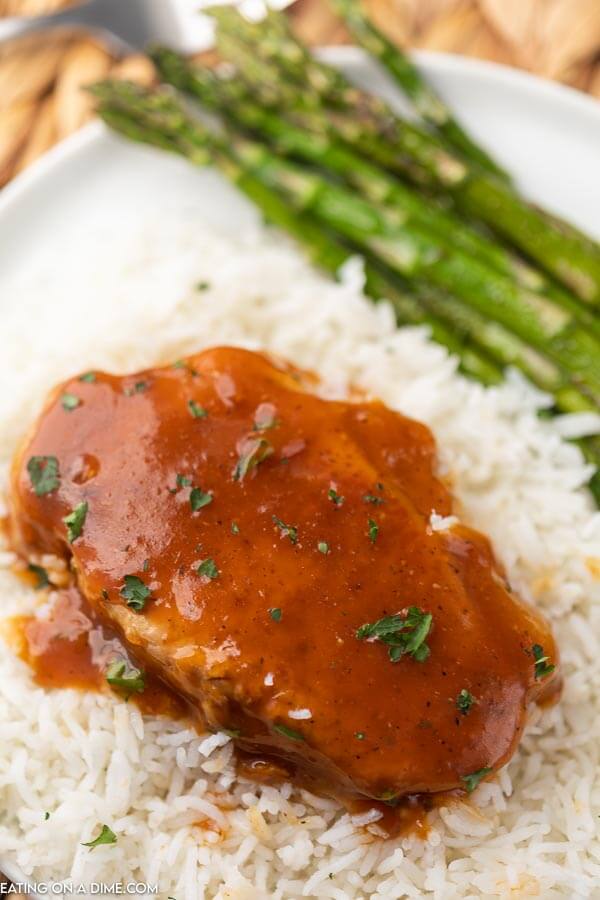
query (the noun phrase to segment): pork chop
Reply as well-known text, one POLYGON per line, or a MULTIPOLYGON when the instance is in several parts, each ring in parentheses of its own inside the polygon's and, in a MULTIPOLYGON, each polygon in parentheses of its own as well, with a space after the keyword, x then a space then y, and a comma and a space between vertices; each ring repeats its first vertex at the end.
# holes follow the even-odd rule
POLYGON ((511 758, 522 732, 528 704, 557 688, 557 650, 546 622, 511 590, 486 538, 465 526, 432 529, 432 517, 452 514, 452 496, 436 474, 435 443, 428 429, 375 401, 340 402, 316 396, 317 383, 308 375, 257 353, 225 347, 209 350, 175 364, 121 377, 97 372, 77 377, 56 388, 14 463, 11 501, 14 542, 23 553, 55 553, 69 558, 78 585, 97 618, 117 629, 132 655, 193 705, 212 728, 227 728, 243 751, 281 761, 303 785, 339 797, 395 798, 404 794, 470 787, 511 758))

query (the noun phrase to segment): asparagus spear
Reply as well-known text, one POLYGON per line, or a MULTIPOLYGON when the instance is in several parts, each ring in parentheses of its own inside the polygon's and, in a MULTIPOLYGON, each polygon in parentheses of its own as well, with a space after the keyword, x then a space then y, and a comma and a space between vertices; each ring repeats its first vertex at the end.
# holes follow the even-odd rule
MULTIPOLYGON (((99 101, 98 112, 110 127, 133 140, 154 145, 185 156, 195 164, 203 166, 213 163, 259 208, 267 220, 293 236, 303 246, 313 264, 335 276, 353 252, 306 215, 300 215, 274 191, 265 185, 238 162, 223 142, 196 123, 187 122, 185 111, 172 98, 153 95, 145 90, 122 81, 106 81, 96 85, 91 89, 99 101)), ((486 385, 500 383, 503 370, 465 337, 457 337, 450 328, 398 284, 388 277, 376 266, 365 264, 365 292, 376 301, 385 298, 392 304, 398 324, 427 325, 433 339, 459 357, 461 371, 486 385)), ((568 412, 580 408, 569 405, 568 412)))
POLYGON ((600 354, 595 339, 580 328, 572 315, 541 296, 524 290, 478 261, 457 250, 450 252, 438 241, 418 226, 406 227, 385 211, 343 188, 274 155, 265 146, 233 137, 234 149, 246 166, 277 190, 283 193, 298 210, 309 211, 327 225, 408 278, 432 283, 477 309, 486 316, 498 321, 576 376, 581 387, 587 389, 596 403, 600 398, 600 354))
MULTIPOLYGON (((111 126, 135 139, 153 143, 167 149, 182 153, 201 166, 214 161, 237 186, 253 199, 269 219, 300 240, 309 251, 311 260, 334 274, 352 254, 350 250, 312 221, 310 217, 300 214, 276 193, 239 164, 231 152, 231 144, 211 135, 196 122, 190 120, 175 98, 141 91, 127 84, 106 82, 95 87, 94 92, 100 101, 99 112, 111 126)), ((428 315, 425 310, 433 305, 432 292, 428 290, 426 302, 420 304, 396 278, 392 279, 382 271, 383 267, 368 263, 366 271, 368 293, 377 298, 390 295, 400 321, 418 324, 425 322, 431 326, 439 339, 455 352, 461 345, 462 338, 476 338, 476 328, 468 324, 469 309, 462 314, 452 310, 451 297, 446 311, 442 300, 438 300, 436 316, 428 315), (447 335, 439 322, 445 315, 461 338, 447 335)), ((501 364, 514 363, 520 350, 518 339, 508 335, 501 340, 488 342, 493 355, 501 364)), ((565 384, 556 367, 539 359, 539 384, 550 391, 565 384)), ((532 371, 534 355, 527 347, 522 350, 523 359, 529 354, 532 371)), ((496 381, 499 370, 492 375, 490 369, 485 376, 487 382, 496 381)), ((480 318, 477 323, 485 324, 480 318)))
POLYGON ((509 185, 476 167, 471 167, 427 132, 402 120, 383 102, 350 85, 341 73, 315 60, 291 34, 283 17, 270 13, 262 26, 248 22, 233 7, 216 7, 209 10, 218 22, 217 40, 220 50, 240 66, 253 81, 264 84, 267 71, 271 94, 278 89, 284 74, 302 85, 303 105, 307 103, 307 94, 311 93, 313 106, 320 100, 337 111, 336 126, 345 139, 382 164, 436 190, 450 191, 458 207, 483 222, 519 248, 586 302, 600 304, 600 246, 571 226, 545 214, 519 197, 509 185))
MULTIPOLYGON (((574 372, 596 402, 598 381, 593 358, 586 371, 583 356, 590 356, 588 336, 577 329, 566 313, 546 303, 539 297, 516 291, 514 285, 492 275, 476 261, 458 259, 458 266, 445 259, 444 251, 420 232, 405 229, 383 211, 355 197, 349 192, 289 163, 279 160, 261 145, 228 134, 225 141, 212 136, 188 115, 176 98, 163 93, 141 94, 126 86, 105 86, 102 90, 112 98, 113 107, 120 102, 143 112, 157 126, 162 139, 178 140, 180 149, 203 165, 209 161, 207 146, 211 148, 213 157, 230 178, 247 191, 243 179, 245 174, 255 191, 257 180, 289 198, 290 205, 279 203, 278 222, 294 234, 306 232, 304 224, 298 225, 293 211, 311 211, 324 222, 408 277, 414 276, 442 287, 453 277, 468 287, 473 283, 476 289, 487 283, 488 294, 472 305, 486 315, 486 302, 494 301, 504 313, 500 319, 525 340, 529 339, 569 372, 574 372), (428 278, 430 271, 438 274, 438 278, 428 278)), ((472 324, 470 334, 484 341, 484 345, 503 362, 515 362, 515 357, 506 356, 501 341, 494 341, 492 336, 505 333, 483 328, 487 323, 479 316, 477 329, 472 324)), ((322 232, 317 227, 312 245, 322 247, 322 232)), ((459 319, 459 313, 448 312, 454 327, 459 319)), ((460 314, 462 331, 468 310, 460 314)), ((505 347, 509 346, 510 335, 502 339, 505 347)), ((436 316, 442 311, 443 305, 437 304, 436 316)), ((446 298, 447 310, 451 308, 451 298, 446 298)), ((538 381, 544 388, 549 386, 547 381, 538 381)), ((467 291, 467 304, 472 302, 467 291)))
POLYGON ((150 54, 164 80, 178 88, 195 96, 202 104, 227 116, 231 121, 265 137, 282 153, 294 156, 328 169, 355 186, 369 200, 393 206, 402 213, 415 218, 453 245, 459 246, 485 260, 500 272, 514 278, 528 288, 541 291, 547 288, 547 280, 536 270, 498 244, 493 242, 432 201, 424 198, 387 172, 375 166, 321 129, 315 134, 316 128, 322 124, 320 117, 311 132, 297 126, 263 104, 255 101, 252 94, 240 79, 219 77, 205 67, 194 66, 184 57, 168 48, 157 47, 150 50, 150 54))
MULTIPOLYGON (((188 121, 184 110, 173 98, 155 94, 122 82, 107 82, 95 87, 94 92, 100 101, 99 112, 112 127, 134 140, 150 143, 185 156, 200 166, 213 162, 259 206, 267 218, 290 232, 304 244, 315 262, 335 274, 350 252, 305 216, 295 216, 277 194, 242 168, 223 143, 195 124, 188 121)), ((391 301, 399 321, 430 324, 434 338, 459 356, 462 370, 484 383, 496 383, 501 375, 500 369, 488 360, 478 348, 458 339, 433 316, 424 315, 421 308, 376 266, 368 263, 366 267, 366 290, 375 299, 385 296, 391 301)), ((589 401, 567 384, 555 392, 558 407, 568 411, 589 408, 589 401)), ((600 463, 600 449, 595 438, 578 441, 587 457, 598 467, 600 463)), ((600 477, 597 470, 590 485, 600 506, 600 477)), ((534 374, 544 370, 536 366, 533 355, 529 359, 534 374)), ((549 379, 555 377, 547 370, 543 378, 549 379)))
POLYGON ((488 153, 471 138, 456 119, 442 99, 425 80, 407 54, 389 40, 366 16, 358 0, 331 0, 332 5, 342 18, 352 33, 367 51, 377 58, 394 77, 405 93, 410 99, 416 111, 423 120, 441 132, 448 142, 469 160, 496 175, 508 180, 508 175, 491 157, 488 153))
POLYGON ((451 247, 457 247, 481 260, 526 287, 548 296, 570 311, 600 339, 600 321, 568 294, 550 284, 539 272, 442 209, 410 189, 388 173, 378 168, 320 129, 309 131, 295 126, 279 114, 255 102, 251 94, 239 79, 218 77, 208 69, 192 65, 185 58, 166 48, 156 47, 150 53, 162 77, 171 84, 191 94, 209 108, 227 116, 232 122, 265 136, 280 153, 297 157, 331 171, 357 188, 365 198, 375 203, 388 205, 404 218, 404 224, 414 221, 430 231, 451 247))
MULTIPOLYGON (((483 346, 490 356, 503 366, 511 364, 519 366, 539 386, 565 398, 558 401, 562 409, 575 410, 594 408, 592 403, 576 393, 559 367, 532 349, 498 323, 490 322, 482 315, 448 295, 440 297, 439 293, 420 286, 418 290, 419 305, 403 286, 402 305, 397 297, 395 304, 404 321, 423 322, 423 306, 433 313, 437 320, 446 320, 455 333, 461 334, 483 346)), ((175 97, 157 94, 151 95, 132 92, 128 85, 117 90, 106 85, 101 89, 112 98, 113 108, 118 103, 125 104, 127 110, 134 106, 150 119, 156 132, 169 149, 175 148, 189 156, 194 154, 197 162, 204 165, 212 158, 226 170, 226 174, 248 193, 248 183, 258 196, 258 205, 265 209, 264 188, 258 188, 253 177, 232 156, 232 151, 260 153, 262 149, 254 144, 232 138, 224 142, 200 127, 198 123, 190 118, 175 97), (211 147, 211 157, 206 147, 211 147)), ((277 223, 310 245, 313 259, 323 264, 324 248, 335 249, 331 262, 324 267, 335 271, 351 253, 330 237, 324 242, 324 232, 309 221, 295 215, 293 208, 282 202, 271 190, 269 194, 271 206, 277 209, 277 223)), ((257 174, 268 181, 282 177, 273 166, 278 164, 267 153, 268 166, 262 161, 257 174)), ((379 266, 378 284, 384 276, 388 289, 391 283, 389 276, 383 275, 379 266)), ((283 175, 293 176, 296 170, 284 167, 283 175)), ((370 263, 369 270, 371 281, 375 278, 375 267, 370 263)), ((398 294, 398 281, 396 277, 394 293, 398 294)), ((326 185, 329 191, 335 191, 335 187, 326 185)))
POLYGON ((354 86, 337 70, 318 61, 292 34, 284 17, 272 12, 259 23, 251 23, 232 6, 214 6, 205 11, 217 21, 216 43, 221 54, 238 67, 261 97, 267 97, 271 103, 276 102, 281 108, 299 112, 325 110, 331 106, 337 114, 334 120, 339 128, 348 131, 342 135, 353 143, 369 140, 369 154, 374 149, 388 160, 389 164, 418 183, 435 187, 439 178, 447 185, 460 182, 469 172, 467 163, 453 155, 438 138, 416 125, 400 120, 391 108, 380 99, 354 86))

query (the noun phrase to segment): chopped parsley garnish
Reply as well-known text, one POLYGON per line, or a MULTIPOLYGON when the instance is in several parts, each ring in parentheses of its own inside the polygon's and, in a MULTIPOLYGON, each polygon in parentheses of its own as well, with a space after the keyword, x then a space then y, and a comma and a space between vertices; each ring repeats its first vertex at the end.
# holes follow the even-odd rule
POLYGON ((317 543, 317 548, 319 552, 325 555, 329 553, 329 546, 326 542, 322 541, 321 541, 317 543))
POLYGON ((27 463, 27 469, 34 492, 38 496, 42 496, 52 492, 58 488, 60 484, 59 468, 57 458, 53 456, 32 456, 27 463))
POLYGON ((132 575, 124 575, 124 585, 120 591, 120 595, 125 599, 127 606, 137 611, 142 611, 148 598, 150 597, 151 591, 138 576, 132 575))
POLYGON ((208 290, 210 287, 210 283, 207 281, 198 281, 195 286, 195 290, 201 292, 208 290))
POLYGON ((186 368, 186 364, 184 360, 180 359, 175 361, 172 365, 173 370, 174 369, 179 369, 186 368))
POLYGON ((240 533, 240 529, 238 523, 232 520, 231 525, 231 534, 236 535, 240 533))
POLYGON ((282 617, 282 612, 280 608, 270 608, 268 611, 271 618, 274 622, 280 622, 282 617))
POLYGON ((544 654, 543 647, 538 644, 534 644, 531 649, 535 662, 534 664, 535 678, 540 679, 544 678, 551 674, 555 668, 555 664, 548 664, 549 657, 544 654))
POLYGON ((192 483, 192 479, 186 476, 180 474, 176 474, 176 484, 178 488, 190 487, 192 483))
POLYGON ((356 637, 360 640, 378 640, 388 646, 389 657, 392 662, 397 662, 403 655, 409 655, 419 662, 424 662, 430 654, 430 649, 425 642, 431 628, 432 620, 432 615, 412 606, 408 610, 406 615, 397 614, 385 617, 373 623, 366 623, 357 630, 356 637))
POLYGON ((272 445, 264 438, 249 438, 243 442, 239 457, 233 472, 233 479, 242 481, 247 474, 274 453, 272 445))
POLYGON ((356 732, 354 736, 355 736, 356 739, 361 741, 365 739, 365 733, 363 732, 356 732))
POLYGON ((61 400, 61 404, 64 410, 69 412, 77 408, 81 403, 81 399, 74 394, 67 392, 62 395, 61 400))
POLYGON ((475 701, 470 692, 463 688, 459 693, 456 699, 456 707, 464 716, 468 713, 475 701))
POLYGON ((375 495, 369 494, 368 493, 363 496, 363 501, 375 505, 379 505, 385 503, 384 498, 379 497, 375 495))
POLYGON ((208 414, 207 410, 201 406, 195 401, 191 398, 188 402, 188 408, 190 413, 193 418, 206 418, 208 414))
POLYGON ((234 729, 223 728, 222 731, 230 737, 232 738, 236 738, 240 737, 242 733, 240 729, 232 728, 234 729))
POLYGON ((96 381, 96 374, 90 371, 81 375, 79 378, 79 382, 92 383, 96 381))
POLYGON ((211 558, 206 558, 197 566, 197 573, 212 580, 216 579, 219 575, 219 571, 213 559, 211 558))
POLYGON ((276 724, 273 726, 274 730, 288 738, 298 741, 304 741, 304 736, 299 732, 287 726, 279 724, 276 724))
POLYGON ((285 523, 275 515, 273 515, 273 521, 281 533, 281 537, 289 537, 291 543, 295 545, 298 539, 298 532, 296 527, 285 523))
POLYGON ((36 591, 49 586, 50 582, 48 575, 47 570, 41 566, 30 563, 28 566, 28 571, 35 575, 38 580, 34 586, 36 591))
POLYGON ((370 518, 368 520, 368 532, 369 540, 374 544, 377 539, 379 532, 379 527, 376 521, 370 518))
POLYGON ((117 842, 117 838, 113 831, 106 825, 102 825, 101 831, 97 838, 90 842, 86 843, 82 843, 82 846, 88 847, 92 850, 101 845, 115 844, 117 842))
POLYGON ((142 568, 144 572, 147 572, 149 569, 149 560, 148 558, 144 560, 142 568))
POLYGON ((134 394, 143 392, 148 388, 148 383, 143 381, 137 381, 133 386, 129 386, 125 388, 124 392, 126 396, 133 396, 134 394))
POLYGON ((74 508, 68 515, 63 518, 63 522, 67 527, 67 539, 70 544, 81 535, 88 511, 88 505, 87 501, 83 501, 74 508))
POLYGON ((336 507, 339 507, 343 505, 345 498, 339 494, 337 492, 333 487, 330 487, 328 491, 328 498, 333 502, 336 507))
POLYGON ((475 772, 465 776, 461 776, 461 779, 465 784, 466 789, 468 793, 472 793, 484 777, 492 771, 492 767, 483 767, 483 768, 475 772))
POLYGON ((128 668, 127 663, 123 660, 116 660, 109 665, 106 674, 106 679, 109 685, 122 689, 129 695, 135 693, 142 693, 145 688, 145 676, 143 672, 136 668, 128 668))
POLYGON ((49 812, 45 812, 44 817, 45 822, 46 820, 47 822, 50 817, 50 813, 49 812))
POLYGON ((195 512, 208 505, 212 502, 213 497, 212 494, 203 492, 200 488, 194 487, 190 493, 190 504, 193 512, 195 512))

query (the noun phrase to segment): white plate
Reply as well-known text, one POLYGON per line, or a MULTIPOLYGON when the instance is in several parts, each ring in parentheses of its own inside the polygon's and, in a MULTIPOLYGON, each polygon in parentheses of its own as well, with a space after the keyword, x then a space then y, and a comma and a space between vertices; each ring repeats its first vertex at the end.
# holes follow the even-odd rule
MULTIPOLYGON (((20 284, 39 282, 39 303, 32 312, 32 326, 29 342, 29 354, 51 352, 52 325, 63 316, 62 327, 91 337, 102 310, 87 300, 90 273, 98 273, 100 260, 109 290, 129 265, 139 264, 139 248, 135 238, 151 224, 156 248, 162 238, 168 243, 175 222, 181 219, 206 222, 237 231, 257 213, 215 173, 196 169, 176 157, 118 140, 97 123, 58 147, 8 187, 0 197, 0 354, 3 350, 2 320, 21 300, 20 284), (66 312, 43 302, 48 280, 79 297, 79 303, 66 312), (77 243, 78 264, 73 271, 71 249, 77 243), (111 283, 110 270, 116 273, 111 283)), ((418 54, 419 65, 471 131, 510 169, 527 195, 600 237, 600 104, 573 91, 495 65, 435 54, 418 54)), ((325 58, 343 68, 353 79, 398 101, 392 86, 359 50, 348 48, 324 51, 325 58)), ((149 303, 152 290, 177 290, 177 286, 160 284, 149 287, 149 303)), ((0 868, 18 880, 14 866, 7 860, 0 868)), ((25 371, 29 361, 22 359, 19 366, 25 371)))

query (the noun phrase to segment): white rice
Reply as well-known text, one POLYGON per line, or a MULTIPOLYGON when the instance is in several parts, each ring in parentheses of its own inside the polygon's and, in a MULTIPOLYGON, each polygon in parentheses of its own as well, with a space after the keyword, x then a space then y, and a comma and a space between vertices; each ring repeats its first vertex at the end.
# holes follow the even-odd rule
MULTIPOLYGON (((332 802, 291 789, 260 786, 235 777, 230 740, 224 735, 200 736, 182 725, 148 716, 112 697, 66 691, 45 692, 32 683, 27 667, 3 647, 0 659, 0 860, 16 864, 34 882, 70 879, 76 884, 141 881, 159 885, 161 896, 179 900, 324 897, 349 898, 600 897, 600 605, 600 519, 581 487, 590 473, 576 448, 561 439, 596 427, 586 416, 540 421, 535 412, 548 401, 513 375, 502 388, 486 390, 457 376, 455 363, 419 329, 396 330, 389 307, 374 307, 360 296, 360 272, 351 265, 345 283, 337 286, 315 275, 284 240, 256 229, 238 237, 238 243, 182 222, 166 241, 163 222, 159 240, 152 238, 152 225, 120 266, 99 263, 89 282, 88 313, 50 277, 43 285, 31 281, 4 319, 0 347, 0 456, 3 480, 14 446, 52 383, 82 368, 134 369, 225 341, 273 351, 320 372, 334 394, 355 382, 393 406, 428 423, 439 440, 441 464, 455 483, 458 516, 490 533, 515 587, 545 610, 554 623, 566 678, 563 702, 544 713, 535 712, 518 754, 493 782, 481 785, 469 803, 448 805, 432 815, 428 839, 379 840, 375 815, 352 818, 332 802), (104 822, 119 836, 116 844, 89 851, 80 844, 96 836, 104 822), (201 293, 192 286, 202 280, 211 286, 201 293), (61 328, 51 318, 61 309, 61 328)), ((10 573, 11 556, 0 547, 0 591, 3 616, 32 609, 37 597, 10 573)), ((432 528, 451 527, 455 520, 433 515, 432 528)))

